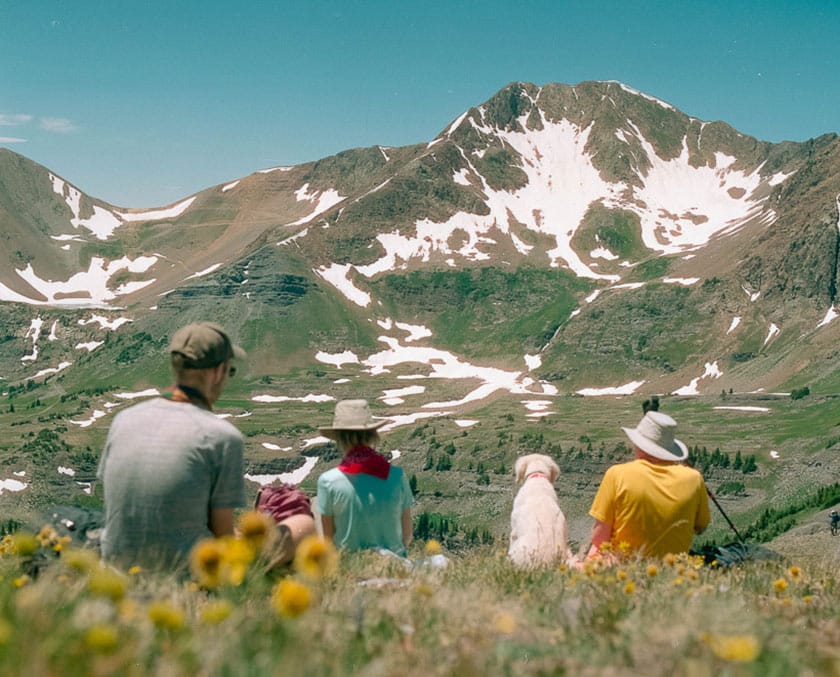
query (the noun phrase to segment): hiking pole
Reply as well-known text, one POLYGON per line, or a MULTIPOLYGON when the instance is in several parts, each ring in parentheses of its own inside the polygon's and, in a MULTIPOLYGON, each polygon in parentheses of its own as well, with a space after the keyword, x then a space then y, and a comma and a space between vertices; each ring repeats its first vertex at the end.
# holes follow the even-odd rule
POLYGON ((713 493, 708 487, 709 486, 704 484, 706 491, 708 495, 721 513, 728 524, 735 534, 738 540, 742 544, 746 543, 735 526, 723 509, 713 493))

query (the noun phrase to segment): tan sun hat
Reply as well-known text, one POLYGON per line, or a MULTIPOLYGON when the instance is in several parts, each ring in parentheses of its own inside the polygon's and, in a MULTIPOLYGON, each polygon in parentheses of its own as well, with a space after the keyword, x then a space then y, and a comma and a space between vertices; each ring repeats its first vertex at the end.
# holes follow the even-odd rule
POLYGON ((170 346, 170 353, 179 354, 185 358, 185 368, 202 369, 214 367, 233 358, 243 359, 247 356, 244 350, 232 342, 222 326, 212 322, 197 322, 184 326, 174 333, 170 346))
POLYGON ((367 400, 361 399, 357 400, 343 400, 337 402, 332 426, 319 427, 319 433, 331 439, 336 439, 336 432, 343 430, 351 430, 356 431, 375 430, 383 426, 387 421, 375 421, 372 417, 367 400))
POLYGON ((634 445, 647 454, 660 460, 673 461, 684 461, 688 456, 688 449, 683 442, 675 438, 676 422, 673 418, 663 413, 654 411, 648 411, 635 428, 621 428, 634 445))

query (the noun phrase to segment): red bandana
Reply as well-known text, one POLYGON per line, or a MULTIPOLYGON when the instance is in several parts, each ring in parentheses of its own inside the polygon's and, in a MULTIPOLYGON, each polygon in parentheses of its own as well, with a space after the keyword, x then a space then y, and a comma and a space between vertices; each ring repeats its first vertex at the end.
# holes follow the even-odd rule
POLYGON ((386 458, 371 448, 361 445, 357 445, 346 452, 338 468, 346 474, 367 474, 385 480, 388 478, 390 470, 390 464, 386 458))

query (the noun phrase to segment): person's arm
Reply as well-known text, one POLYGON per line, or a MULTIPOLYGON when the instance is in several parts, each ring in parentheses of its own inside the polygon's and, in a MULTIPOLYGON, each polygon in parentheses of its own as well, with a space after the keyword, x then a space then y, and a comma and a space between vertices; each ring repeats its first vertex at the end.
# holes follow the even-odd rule
POLYGON ((234 508, 225 508, 223 509, 210 509, 208 526, 215 537, 220 538, 220 537, 234 534, 234 508))
POLYGON ((402 543, 407 547, 411 543, 413 536, 413 528, 410 508, 405 508, 401 514, 402 536, 402 543))
POLYGON ((596 519, 593 525, 590 538, 591 542, 591 546, 587 557, 591 557, 599 554, 601 545, 606 542, 610 541, 612 534, 612 525, 606 523, 596 519))
POLYGON ((333 516, 329 515, 321 515, 323 535, 326 540, 334 543, 335 530, 335 521, 333 516))

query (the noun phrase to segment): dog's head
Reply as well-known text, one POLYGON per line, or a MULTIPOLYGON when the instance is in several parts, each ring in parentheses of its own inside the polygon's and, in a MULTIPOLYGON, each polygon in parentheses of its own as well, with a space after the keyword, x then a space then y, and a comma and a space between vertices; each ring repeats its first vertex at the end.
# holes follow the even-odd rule
POLYGON ((560 471, 558 466, 553 459, 548 456, 541 454, 529 454, 518 458, 515 463, 514 470, 516 480, 518 484, 523 483, 530 473, 542 473, 553 483, 559 475, 560 471))

